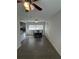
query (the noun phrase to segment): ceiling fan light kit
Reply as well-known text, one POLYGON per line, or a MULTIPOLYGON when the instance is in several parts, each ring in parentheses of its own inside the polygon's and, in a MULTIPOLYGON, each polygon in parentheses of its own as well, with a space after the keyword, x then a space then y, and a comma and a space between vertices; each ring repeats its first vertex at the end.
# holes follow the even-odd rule
POLYGON ((25 10, 30 11, 34 9, 34 7, 28 2, 24 2, 24 5, 23 3, 25 10))
POLYGON ((17 3, 22 3, 23 1, 23 5, 25 9, 25 11, 29 12, 30 11, 34 10, 35 7, 38 11, 43 11, 41 10, 43 9, 36 4, 34 3, 39 0, 16 0, 19 2, 17 3))

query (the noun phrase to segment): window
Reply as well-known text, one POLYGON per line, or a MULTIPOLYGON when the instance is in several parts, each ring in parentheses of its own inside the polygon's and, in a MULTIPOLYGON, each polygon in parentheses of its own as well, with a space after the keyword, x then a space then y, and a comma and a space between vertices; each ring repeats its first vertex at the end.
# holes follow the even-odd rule
POLYGON ((43 25, 29 25, 29 30, 43 30, 43 25))

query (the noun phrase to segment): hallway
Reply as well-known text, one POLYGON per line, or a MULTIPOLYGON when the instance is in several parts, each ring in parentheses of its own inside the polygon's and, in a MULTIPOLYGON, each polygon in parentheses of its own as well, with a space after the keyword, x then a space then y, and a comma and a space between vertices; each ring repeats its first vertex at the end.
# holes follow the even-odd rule
POLYGON ((21 47, 18 48, 17 55, 17 59, 61 59, 60 55, 58 54, 54 48, 50 43, 44 35, 42 38, 43 39, 36 39, 32 36, 29 36, 21 42, 21 47))
MULTIPOLYGON (((24 11, 27 9, 24 8, 24 4, 21 3, 17 3, 17 59, 61 59, 61 0, 37 0, 35 3, 40 7, 42 8, 42 11, 40 11, 36 8, 35 7, 33 8, 35 9, 31 10, 28 8, 30 11, 28 12, 24 11), (42 39, 37 39, 33 38, 36 36, 37 38, 38 36, 41 37, 42 35, 46 35, 48 37, 43 36, 42 39), (22 36, 21 37, 22 32, 26 32, 26 34, 25 34, 22 36), (36 35, 36 33, 39 33, 39 35, 36 35), (40 31, 37 31, 38 30, 40 31), (25 37, 27 38, 24 38, 25 37)), ((30 7, 29 6, 29 5, 26 4, 26 6, 30 7)), ((27 0, 29 1, 31 0, 27 0)), ((25 2, 27 2, 26 0, 25 2)))

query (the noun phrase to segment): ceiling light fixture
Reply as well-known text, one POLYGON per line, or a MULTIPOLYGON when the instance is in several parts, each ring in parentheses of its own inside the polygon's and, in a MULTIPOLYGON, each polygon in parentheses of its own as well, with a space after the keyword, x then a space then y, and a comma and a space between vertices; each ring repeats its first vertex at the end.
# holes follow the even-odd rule
POLYGON ((30 11, 34 9, 34 8, 30 3, 25 1, 24 4, 25 10, 30 11))

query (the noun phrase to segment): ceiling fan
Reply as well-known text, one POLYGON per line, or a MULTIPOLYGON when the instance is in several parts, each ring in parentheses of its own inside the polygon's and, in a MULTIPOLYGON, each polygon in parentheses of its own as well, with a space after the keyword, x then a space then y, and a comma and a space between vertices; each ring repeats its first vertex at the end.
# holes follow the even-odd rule
POLYGON ((23 3, 24 6, 26 11, 28 11, 28 12, 35 8, 40 11, 42 11, 42 8, 38 6, 35 2, 39 0, 17 0, 17 3, 23 3))

